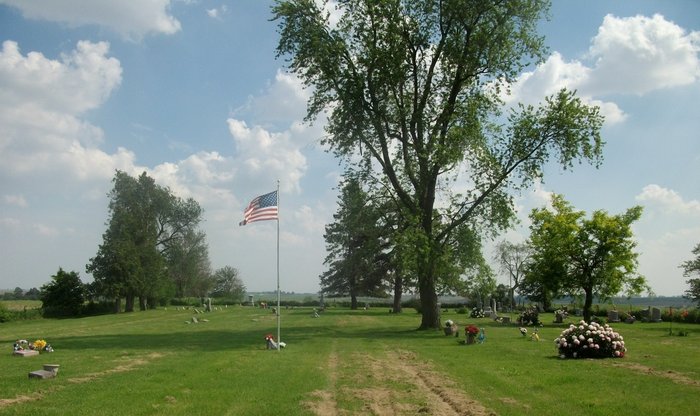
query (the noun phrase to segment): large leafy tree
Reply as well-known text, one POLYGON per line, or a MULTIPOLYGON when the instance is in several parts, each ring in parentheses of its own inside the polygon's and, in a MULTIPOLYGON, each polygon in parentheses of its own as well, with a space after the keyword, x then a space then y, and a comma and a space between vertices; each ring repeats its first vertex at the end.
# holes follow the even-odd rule
POLYGON ((136 179, 121 171, 117 171, 113 179, 114 187, 109 194, 110 200, 109 204, 110 218, 97 254, 86 266, 86 270, 93 275, 95 282, 93 286, 98 295, 113 299, 118 310, 122 298, 126 299, 125 311, 133 311, 135 300, 138 296, 140 309, 145 309, 147 304, 155 305, 157 297, 162 296, 164 288, 168 287, 164 254, 178 243, 179 239, 198 224, 201 218, 201 208, 193 199, 183 200, 174 196, 169 189, 158 185, 145 172, 136 179))
POLYGON ((273 11, 281 32, 277 55, 288 59, 288 68, 313 89, 308 104, 308 120, 328 112, 326 144, 348 163, 380 174, 403 214, 412 240, 422 312, 421 329, 440 327, 437 293, 441 278, 439 261, 455 239, 452 234, 465 224, 474 232, 507 227, 514 213, 509 191, 527 186, 542 174, 542 167, 551 157, 567 168, 577 159, 598 160, 602 144, 599 133, 602 121, 597 109, 584 105, 572 92, 560 91, 539 107, 519 106, 506 117, 501 114, 500 91, 528 65, 540 62, 544 54, 543 39, 535 32, 538 22, 550 6, 548 0, 348 0, 336 3, 340 19, 333 19, 316 0, 278 0, 273 11))
POLYGON ((383 231, 379 225, 381 214, 362 186, 358 178, 349 175, 342 187, 338 203, 338 210, 334 216, 334 222, 327 225, 324 236, 328 253, 324 262, 328 268, 320 277, 322 292, 334 296, 351 296, 351 309, 357 309, 357 297, 363 295, 385 295, 387 276, 390 270, 390 260, 383 231))
POLYGON ((643 209, 638 206, 629 209, 622 214, 611 215, 602 210, 594 211, 590 218, 585 218, 585 212, 575 210, 561 195, 554 195, 552 201, 552 210, 546 208, 534 209, 530 216, 532 221, 530 243, 533 249, 533 256, 531 273, 536 276, 538 272, 545 271, 544 278, 548 280, 558 279, 558 289, 569 295, 585 295, 583 310, 584 320, 590 321, 592 301, 595 296, 604 299, 614 296, 624 290, 628 295, 638 294, 648 288, 645 278, 637 273, 637 254, 634 250, 636 244, 631 228, 632 223, 639 219, 643 209))
MULTIPOLYGON (((694 275, 700 275, 700 243, 691 251, 696 257, 681 264, 682 269, 683 268, 685 277, 690 277, 694 275)), ((691 278, 685 282, 689 285, 689 289, 685 291, 685 296, 700 303, 700 278, 691 278)))

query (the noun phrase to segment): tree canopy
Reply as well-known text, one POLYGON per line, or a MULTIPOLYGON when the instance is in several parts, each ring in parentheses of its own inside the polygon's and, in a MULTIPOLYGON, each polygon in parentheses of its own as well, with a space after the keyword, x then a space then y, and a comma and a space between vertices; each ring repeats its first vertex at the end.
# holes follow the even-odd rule
POLYGON ((163 296, 173 286, 167 278, 167 267, 164 255, 177 248, 188 233, 195 229, 201 218, 202 211, 197 202, 192 199, 184 200, 173 195, 169 189, 158 185, 145 172, 136 179, 121 171, 117 171, 113 179, 114 186, 109 195, 109 208, 110 216, 103 239, 97 253, 86 266, 87 272, 92 273, 95 281, 93 286, 98 295, 115 300, 115 306, 119 307, 121 298, 126 298, 126 311, 133 311, 135 297, 139 298, 139 307, 143 310, 149 304, 155 307, 156 299, 163 296))
POLYGON ((381 212, 373 203, 362 187, 358 178, 350 176, 342 186, 338 204, 338 210, 334 216, 334 222, 327 225, 324 236, 328 253, 323 263, 329 268, 320 276, 322 292, 334 296, 351 296, 351 309, 357 309, 357 296, 381 296, 386 294, 387 276, 391 268, 385 234, 380 225, 381 212))
POLYGON ((594 296, 604 299, 610 298, 624 290, 629 295, 639 294, 648 288, 645 278, 637 273, 637 254, 634 250, 636 243, 630 225, 641 217, 642 210, 640 206, 633 207, 618 215, 611 215, 601 210, 593 212, 590 219, 585 218, 585 212, 575 210, 561 195, 554 195, 552 199, 552 211, 546 208, 534 209, 530 216, 532 221, 530 241, 533 253, 529 279, 535 280, 542 279, 545 286, 569 295, 585 295, 583 311, 584 320, 590 321, 592 304, 594 296))
MULTIPOLYGON (((696 257, 681 264, 682 269, 683 268, 685 277, 690 277, 694 275, 700 276, 700 242, 692 251, 692 252, 696 257)), ((685 291, 685 296, 699 303, 700 303, 700 277, 691 278, 685 282, 689 285, 689 289, 685 291)))
POLYGON ((436 293, 442 281, 441 260, 452 255, 455 233, 489 234, 509 226, 514 212, 509 190, 525 188, 542 175, 542 166, 552 158, 567 169, 577 160, 599 161, 602 143, 599 133, 602 121, 597 108, 584 105, 572 92, 563 90, 549 98, 539 107, 517 106, 504 118, 499 93, 528 65, 541 62, 545 52, 543 38, 536 33, 537 24, 550 7, 547 0, 451 0, 375 1, 349 0, 336 3, 340 17, 336 22, 315 0, 278 0, 272 12, 279 26, 278 56, 287 59, 289 70, 299 76, 306 86, 312 87, 307 119, 311 121, 324 112, 328 114, 326 145, 354 169, 372 172, 378 183, 391 193, 411 241, 418 289, 422 305, 421 329, 441 327, 436 293))
POLYGON ((229 299, 235 302, 243 302, 246 292, 246 287, 240 277, 237 269, 230 266, 225 266, 216 270, 212 276, 213 284, 213 288, 211 294, 213 297, 217 297, 229 299))

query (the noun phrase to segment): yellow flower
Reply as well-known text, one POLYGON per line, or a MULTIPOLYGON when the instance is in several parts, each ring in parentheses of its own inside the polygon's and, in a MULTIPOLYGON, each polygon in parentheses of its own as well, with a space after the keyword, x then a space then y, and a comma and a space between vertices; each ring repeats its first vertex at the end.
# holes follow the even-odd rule
POLYGON ((35 349, 40 351, 43 350, 46 345, 46 341, 41 339, 37 340, 33 343, 35 349))

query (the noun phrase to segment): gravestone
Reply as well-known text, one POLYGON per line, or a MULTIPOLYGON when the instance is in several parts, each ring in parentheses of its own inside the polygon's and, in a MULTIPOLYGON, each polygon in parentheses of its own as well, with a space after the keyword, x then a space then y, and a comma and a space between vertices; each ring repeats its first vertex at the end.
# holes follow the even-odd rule
POLYGON ((13 355, 22 356, 24 357, 31 356, 39 355, 39 351, 35 350, 17 350, 19 351, 14 351, 13 355))
POLYGON ((555 314, 555 319, 554 323, 563 323, 564 317, 563 313, 557 312, 555 314))
POLYGON ((56 377, 58 372, 59 364, 45 364, 43 369, 30 372, 27 377, 32 378, 47 379, 56 377))
POLYGON ((609 312, 608 310, 608 322, 620 322, 619 315, 618 311, 614 310, 610 310, 609 312))
POLYGON ((661 311, 659 308, 655 307, 653 307, 652 309, 651 307, 650 317, 650 321, 653 322, 661 322, 661 311))

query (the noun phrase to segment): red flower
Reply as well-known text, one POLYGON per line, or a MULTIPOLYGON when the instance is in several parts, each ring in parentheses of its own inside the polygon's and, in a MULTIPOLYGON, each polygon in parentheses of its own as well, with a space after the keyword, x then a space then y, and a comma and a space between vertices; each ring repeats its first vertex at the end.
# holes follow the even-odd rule
POLYGON ((468 334, 470 334, 474 335, 479 333, 479 329, 474 325, 470 325, 465 328, 465 332, 468 334))

